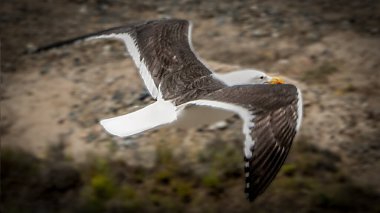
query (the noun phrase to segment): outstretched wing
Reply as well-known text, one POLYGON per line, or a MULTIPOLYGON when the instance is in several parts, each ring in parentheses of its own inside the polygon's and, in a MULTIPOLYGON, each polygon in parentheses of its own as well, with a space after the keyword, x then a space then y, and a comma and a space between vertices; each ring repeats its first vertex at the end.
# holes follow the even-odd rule
MULTIPOLYGON (((123 26, 79 37, 40 48, 36 52, 41 51, 83 40, 102 38, 120 39, 124 42, 130 55, 135 63, 146 86, 151 95, 155 98, 171 99, 175 98, 191 89, 191 85, 198 81, 199 79, 210 78, 212 73, 198 58, 193 51, 191 40, 191 24, 188 20, 168 19, 156 20, 123 26)), ((212 89, 217 89, 223 87, 221 82, 218 82, 219 87, 212 89)))
POLYGON ((249 200, 252 201, 265 190, 272 181, 285 161, 296 133, 300 126, 302 115, 302 99, 299 91, 294 85, 244 85, 224 88, 220 90, 216 91, 201 99, 190 102, 192 104, 221 108, 227 110, 232 111, 239 115, 243 121, 243 132, 245 136, 244 150, 246 186, 245 191, 249 200))

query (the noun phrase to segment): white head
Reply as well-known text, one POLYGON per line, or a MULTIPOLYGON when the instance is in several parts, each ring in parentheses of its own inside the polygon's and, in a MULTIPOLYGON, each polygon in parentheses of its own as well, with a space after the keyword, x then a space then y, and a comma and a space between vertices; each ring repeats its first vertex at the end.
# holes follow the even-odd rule
POLYGON ((217 78, 221 80, 229 86, 237 85, 250 84, 281 84, 285 82, 280 78, 278 77, 272 77, 260 71, 250 69, 252 70, 243 70, 231 72, 223 74, 214 74, 217 78))

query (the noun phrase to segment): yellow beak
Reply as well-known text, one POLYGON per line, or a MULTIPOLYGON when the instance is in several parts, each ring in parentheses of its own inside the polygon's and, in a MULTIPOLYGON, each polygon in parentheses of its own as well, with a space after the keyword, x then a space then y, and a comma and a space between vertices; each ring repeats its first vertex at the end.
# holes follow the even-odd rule
POLYGON ((272 77, 272 79, 268 82, 271 84, 284 84, 285 82, 282 78, 278 77, 272 77))

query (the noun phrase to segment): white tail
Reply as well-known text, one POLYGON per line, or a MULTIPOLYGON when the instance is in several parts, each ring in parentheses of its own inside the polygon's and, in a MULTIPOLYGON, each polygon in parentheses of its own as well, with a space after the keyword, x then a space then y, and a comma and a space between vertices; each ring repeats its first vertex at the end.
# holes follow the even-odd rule
POLYGON ((127 137, 151 129, 155 128, 162 125, 170 123, 177 119, 176 107, 169 101, 158 100, 154 103, 144 108, 134 112, 124 115, 112 118, 101 120, 100 123, 105 129, 109 133, 121 137, 127 137))

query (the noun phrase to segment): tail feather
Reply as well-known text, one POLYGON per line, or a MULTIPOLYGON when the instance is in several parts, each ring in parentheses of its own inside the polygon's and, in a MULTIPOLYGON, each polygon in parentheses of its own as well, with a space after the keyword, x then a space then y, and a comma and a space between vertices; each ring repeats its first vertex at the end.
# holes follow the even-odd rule
POLYGON ((177 115, 176 108, 171 102, 159 100, 152 104, 146 107, 135 112, 120 116, 112 118, 101 120, 100 123, 105 129, 109 133, 116 136, 122 137, 126 137, 143 132, 147 130, 151 129, 167 124, 171 123, 177 119, 177 115))

